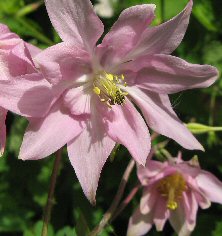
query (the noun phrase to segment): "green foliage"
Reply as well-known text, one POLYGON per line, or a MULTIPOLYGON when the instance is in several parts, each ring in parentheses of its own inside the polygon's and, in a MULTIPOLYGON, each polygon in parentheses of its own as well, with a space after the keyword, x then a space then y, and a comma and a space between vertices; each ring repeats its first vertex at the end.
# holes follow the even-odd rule
MULTIPOLYGON (((9 114, 7 121, 8 132, 6 152, 0 161, 0 235, 31 236, 41 236, 42 218, 43 208, 46 202, 49 183, 54 158, 50 157, 36 162, 28 161, 24 162, 17 159, 27 121, 20 117, 9 114)), ((97 196, 97 207, 92 207, 85 198, 67 157, 67 152, 63 152, 63 160, 57 183, 53 213, 49 230, 49 236, 86 236, 91 229, 100 221, 104 213, 109 207, 116 192, 123 172, 129 160, 130 156, 126 149, 120 146, 108 161, 102 173, 97 196)), ((173 107, 176 112, 184 123, 190 123, 194 132, 199 133, 198 138, 206 149, 206 153, 184 151, 184 154, 188 159, 198 153, 201 166, 214 173, 222 180, 222 134, 213 132, 208 127, 222 127, 222 79, 220 78, 216 84, 209 89, 185 92, 171 96, 173 107), (200 125, 192 125, 196 122, 200 125)), ((187 33, 181 45, 173 54, 193 63, 212 64, 222 73, 222 36, 221 32, 222 26, 222 9, 220 0, 195 0, 190 23, 187 33)), ((0 22, 7 24, 10 28, 24 39, 40 47, 45 48, 60 41, 58 35, 52 28, 41 0, 0 0, 0 22)), ((156 18, 152 25, 156 25, 174 16, 182 10, 188 0, 119 0, 115 5, 115 15, 110 19, 103 19, 106 31, 112 26, 121 11, 126 8, 137 4, 152 3, 156 4, 156 18), (164 9, 160 6, 164 1, 164 9)), ((199 211, 197 225, 193 235, 197 236, 206 235, 222 236, 222 224, 218 218, 222 213, 221 206, 214 205, 209 210, 199 211)), ((125 235, 129 217, 139 202, 140 194, 137 194, 135 198, 118 218, 102 232, 100 236, 120 236, 125 235)), ((159 149, 159 159, 163 158, 167 155, 166 149, 175 156, 180 147, 171 141, 159 149)), ((171 227, 167 224, 162 234, 153 230, 148 234, 151 236, 174 235, 171 227)), ((128 193, 137 182, 135 171, 127 186, 128 193)), ((162 137, 154 141, 155 146, 166 139, 162 137)))

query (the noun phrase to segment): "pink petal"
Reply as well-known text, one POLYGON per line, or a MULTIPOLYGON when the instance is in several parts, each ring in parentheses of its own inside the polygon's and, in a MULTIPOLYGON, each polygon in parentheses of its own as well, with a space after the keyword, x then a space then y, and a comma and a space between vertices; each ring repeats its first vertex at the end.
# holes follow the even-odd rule
POLYGON ((54 101, 54 93, 49 83, 45 80, 43 80, 41 74, 34 74, 28 75, 28 74, 23 76, 15 78, 14 80, 0 81, 0 105, 6 109, 21 115, 29 117, 40 117, 46 114, 50 108, 50 107, 54 101))
POLYGON ((123 11, 117 21, 113 26, 110 32, 106 35, 98 49, 98 54, 99 52, 101 58, 101 62, 103 65, 107 65, 119 63, 130 50, 132 50, 141 37, 141 35, 147 28, 153 19, 154 15, 155 5, 153 4, 145 4, 131 7, 123 11))
POLYGON ((198 204, 194 194, 192 191, 188 191, 183 194, 183 200, 185 212, 186 218, 187 226, 189 230, 189 231, 193 231, 195 227, 196 223, 196 220, 198 208, 198 204))
POLYGON ((132 71, 136 72, 136 76, 135 83, 137 86, 154 92, 167 94, 176 93, 184 90, 198 88, 203 88, 208 87, 215 82, 218 77, 218 72, 216 68, 208 65, 191 64, 179 58, 173 56, 160 54, 159 55, 155 54, 157 55, 142 57, 132 62, 125 64, 132 71))
POLYGON ((4 34, 11 32, 10 31, 7 25, 1 24, 0 22, 0 36, 4 34))
POLYGON ((26 47, 27 47, 32 57, 33 58, 39 54, 42 50, 39 48, 29 43, 26 43, 26 47))
POLYGON ((6 129, 5 120, 6 118, 7 110, 3 109, 5 108, 0 107, 0 156, 2 156, 4 152, 6 139, 6 129))
POLYGON ((163 197, 159 197, 155 204, 154 214, 154 218, 153 220, 157 231, 162 231, 167 220, 168 220, 169 216, 169 211, 166 207, 166 201, 163 197))
MULTIPOLYGON (((85 51, 81 49, 78 45, 74 44, 60 43, 45 50, 36 56, 35 61, 38 65, 40 67, 41 71, 49 82, 53 84, 57 84, 62 80, 69 80, 71 81, 76 79, 82 75, 90 72, 89 59, 89 54, 85 51)), ((59 2, 61 1, 56 1, 59 2)))
POLYGON ((190 14, 191 14, 193 1, 191 0, 189 2, 183 11, 175 17, 165 23, 155 27, 151 27, 146 29, 141 36, 140 40, 134 48, 134 49, 128 56, 128 60, 143 55, 148 55, 161 53, 166 54, 171 54, 178 46, 181 42, 183 38, 187 28, 189 22, 190 14))
POLYGON ((203 193, 210 201, 222 204, 222 182, 220 181, 213 175, 209 172, 205 171, 202 170, 198 176, 197 175, 196 180, 198 184, 200 189, 203 193))
POLYGON ((86 128, 81 135, 76 138, 68 143, 68 153, 70 161, 73 167, 83 189, 84 193, 91 203, 94 204, 96 203, 95 197, 99 179, 102 169, 107 159, 115 145, 115 143, 106 135, 105 130, 102 124, 102 121, 96 112, 92 112, 92 118, 90 122, 87 122, 86 128))
POLYGON ((189 236, 191 233, 192 232, 188 229, 186 219, 185 212, 183 204, 180 203, 178 206, 179 207, 175 210, 170 212, 170 216, 169 220, 171 225, 178 235, 179 236, 189 236))
POLYGON ((153 221, 152 212, 150 212, 147 214, 143 214, 141 213, 139 208, 138 207, 130 219, 127 232, 127 236, 139 236, 144 235, 148 232, 149 232, 152 227, 153 221))
POLYGON ((30 119, 30 123, 24 136, 22 145, 20 151, 19 158, 23 160, 35 160, 44 158, 50 155, 62 147, 68 142, 77 136, 81 133, 83 128, 81 121, 76 120, 64 112, 59 102, 57 102, 52 108, 48 114, 45 118, 39 119, 34 118, 30 119))
POLYGON ((65 93, 63 98, 64 100, 64 105, 68 108, 73 115, 90 114, 91 112, 90 104, 91 100, 91 97, 88 90, 89 90, 89 88, 82 86, 79 87, 70 89, 66 92, 65 93))
POLYGON ((146 167, 144 168, 142 165, 138 166, 137 170, 137 174, 140 181, 143 185, 147 185, 148 183, 148 179, 151 178, 155 177, 158 174, 163 171, 164 168, 166 168, 167 162, 163 162, 150 160, 146 163, 146 167))
POLYGON ((203 147, 201 145, 191 133, 178 118, 174 112, 171 106, 169 99, 167 95, 159 95, 152 92, 146 93, 136 87, 127 87, 126 89, 135 101, 142 111, 145 118, 149 126, 156 132, 166 136, 173 139, 186 149, 198 149, 203 150, 203 147))
POLYGON ((93 10, 93 6, 89 0, 74 0, 76 1, 70 0, 45 0, 46 7, 51 21, 55 29, 56 29, 63 41, 72 42, 80 44, 85 46, 87 50, 91 51, 102 34, 103 32, 103 25, 99 18, 98 18, 93 10))
POLYGON ((121 106, 116 105, 112 107, 111 113, 109 117, 107 117, 107 132, 110 137, 115 141, 123 145, 127 148, 134 159, 140 164, 145 165, 148 155, 150 151, 151 145, 150 137, 148 129, 142 117, 137 111, 128 99, 125 104, 121 106))

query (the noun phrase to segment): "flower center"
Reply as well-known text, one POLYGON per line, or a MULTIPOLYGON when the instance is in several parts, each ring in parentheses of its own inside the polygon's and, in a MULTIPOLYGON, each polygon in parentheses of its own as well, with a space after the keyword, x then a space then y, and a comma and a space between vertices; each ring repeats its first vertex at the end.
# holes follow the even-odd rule
POLYGON ((173 174, 166 177, 159 181, 157 188, 160 193, 162 196, 167 198, 167 208, 171 210, 173 210, 177 209, 178 205, 178 200, 182 197, 182 193, 187 189, 186 183, 182 175, 177 172, 173 174))
POLYGON ((123 82, 124 80, 124 75, 116 75, 110 74, 104 71, 97 73, 94 79, 93 86, 93 90, 95 94, 99 96, 101 102, 105 102, 110 108, 115 104, 119 105, 123 105, 125 101, 125 97, 128 93, 121 90, 119 86, 117 85, 122 85, 127 86, 127 84, 123 82))

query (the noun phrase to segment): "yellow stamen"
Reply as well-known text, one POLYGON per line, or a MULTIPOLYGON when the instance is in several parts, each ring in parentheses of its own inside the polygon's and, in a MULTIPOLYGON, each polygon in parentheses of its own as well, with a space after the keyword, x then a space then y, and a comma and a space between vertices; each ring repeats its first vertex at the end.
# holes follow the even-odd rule
POLYGON ((174 173, 174 174, 167 176, 158 182, 157 189, 163 197, 167 198, 167 208, 171 210, 173 210, 177 209, 179 200, 182 196, 183 192, 186 191, 187 188, 186 183, 182 175, 178 172, 174 173))
MULTIPOLYGON (((124 80, 124 75, 119 75, 121 76, 111 74, 104 71, 97 73, 94 79, 93 88, 94 93, 99 96, 101 102, 106 102, 106 103, 111 109, 112 105, 118 104, 116 105, 123 105, 125 102, 125 96, 129 94, 128 93, 121 90, 118 85, 122 85, 122 81, 124 80)), ((125 82, 124 84, 125 88, 127 85, 125 82)))

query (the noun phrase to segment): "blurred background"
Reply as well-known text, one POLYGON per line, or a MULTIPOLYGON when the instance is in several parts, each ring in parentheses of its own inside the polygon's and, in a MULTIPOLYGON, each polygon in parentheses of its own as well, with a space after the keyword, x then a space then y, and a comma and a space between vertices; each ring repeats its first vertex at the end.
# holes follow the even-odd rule
MULTIPOLYGON (((50 177, 54 160, 54 156, 36 162, 28 161, 24 162, 17 159, 20 145, 27 121, 20 117, 8 113, 7 120, 8 133, 6 150, 4 155, 0 160, 0 236, 41 236, 41 222, 44 206, 46 202, 50 177)), ((55 196, 55 200, 49 232, 49 236, 86 236, 88 231, 98 223, 110 205, 118 187, 122 175, 130 159, 130 155, 124 147, 120 147, 115 157, 110 159, 106 164, 102 173, 97 194, 97 203, 96 207, 91 206, 84 196, 71 165, 68 160, 66 151, 64 147, 62 165, 59 173, 55 196)), ((194 0, 194 6, 188 30, 182 43, 173 54, 193 63, 204 64, 212 64, 222 71, 222 13, 221 0, 194 0)), ((29 0, 0 0, 0 22, 7 24, 9 28, 25 40, 41 48, 46 48, 61 41, 51 25, 43 1, 29 0)), ((183 122, 196 122, 212 126, 222 126, 222 79, 219 79, 210 89, 187 91, 171 96, 171 101, 176 112, 183 122)), ((135 5, 145 3, 153 3, 157 4, 156 13, 156 18, 153 25, 166 21, 180 12, 186 4, 188 0, 102 0, 100 1, 92 1, 105 26, 106 33, 116 20, 123 9, 135 5)), ((222 181, 222 133, 209 132, 209 133, 197 135, 197 137, 206 149, 206 153, 183 150, 183 157, 187 160, 197 154, 202 167, 213 173, 222 181)), ((199 210, 196 228, 192 235, 197 236, 222 236, 222 206, 213 204, 211 208, 206 210, 199 210)), ((136 196, 118 218, 102 232, 100 236, 124 236, 126 232, 129 218, 138 204, 142 192, 138 192, 136 196)), ((152 236, 168 236, 175 235, 168 223, 163 232, 157 233, 154 229, 148 234, 152 236)), ((137 184, 136 171, 134 170, 127 186, 125 196, 137 184)), ((166 148, 174 157, 181 148, 171 140, 166 148)), ((161 136, 153 145, 166 139, 161 136)))

